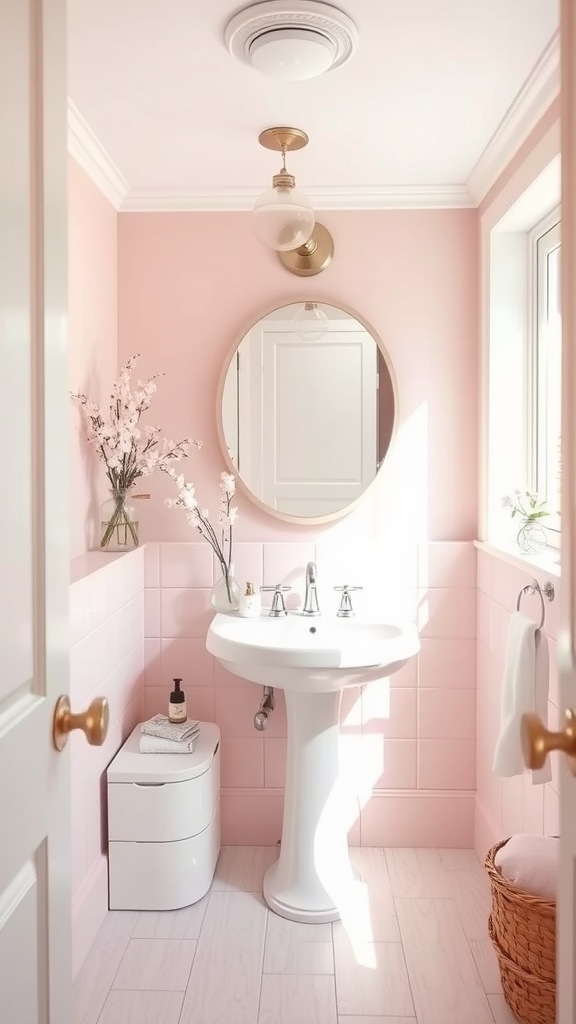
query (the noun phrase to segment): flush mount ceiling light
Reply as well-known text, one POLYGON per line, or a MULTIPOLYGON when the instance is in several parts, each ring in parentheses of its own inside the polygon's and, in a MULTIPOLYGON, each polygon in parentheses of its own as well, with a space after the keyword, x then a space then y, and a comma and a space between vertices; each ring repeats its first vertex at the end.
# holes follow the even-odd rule
POLYGON ((272 187, 268 189, 256 200, 253 209, 255 231, 261 242, 269 248, 276 250, 284 266, 292 272, 301 276, 308 276, 319 273, 330 263, 333 253, 333 241, 327 229, 316 223, 314 211, 310 202, 304 193, 295 187, 295 178, 286 169, 286 152, 300 149, 308 144, 308 135, 300 129, 287 127, 273 127, 261 132, 258 141, 263 147, 282 153, 282 168, 273 178, 272 187))
POLYGON ((329 4, 312 0, 266 0, 243 9, 229 21, 225 29, 225 43, 230 53, 238 59, 273 77, 294 81, 316 77, 345 63, 355 53, 358 37, 356 25, 345 13, 329 4))

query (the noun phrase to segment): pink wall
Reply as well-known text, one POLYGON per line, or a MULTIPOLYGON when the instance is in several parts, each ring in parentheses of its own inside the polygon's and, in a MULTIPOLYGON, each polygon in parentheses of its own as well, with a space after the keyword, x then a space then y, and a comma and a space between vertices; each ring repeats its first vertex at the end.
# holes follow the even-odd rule
MULTIPOLYGON (((107 400, 109 386, 117 371, 117 212, 71 157, 69 163, 69 390, 83 392, 98 403, 107 400)), ((81 555, 93 545, 93 529, 99 504, 107 495, 106 483, 101 467, 85 443, 85 424, 78 407, 71 402, 70 421, 70 446, 71 558, 81 555)))
MULTIPOLYGON (((322 214, 337 246, 333 264, 319 279, 300 280, 286 272, 254 238, 249 214, 120 214, 118 228, 119 358, 141 352, 140 375, 163 372, 151 417, 170 437, 193 436, 205 441, 202 452, 194 451, 183 468, 196 487, 199 500, 215 511, 222 460, 217 442, 215 398, 220 369, 230 348, 261 309, 300 298, 321 298, 357 309, 381 335, 397 377, 400 419, 391 451, 375 484, 355 511, 340 522, 317 528, 285 524, 261 513, 240 493, 235 559, 238 578, 292 585, 291 607, 298 607, 306 560, 316 557, 323 609, 335 611, 333 586, 346 580, 366 587, 359 600, 383 613, 417 617, 423 636, 423 653, 400 674, 368 693, 346 695, 343 735, 363 766, 363 797, 351 813, 351 840, 371 845, 472 845, 474 800, 475 564, 471 540, 476 536, 477 358, 477 213, 469 210, 322 214)), ((285 729, 281 698, 266 736, 257 735, 252 724, 261 691, 225 674, 204 651, 213 571, 210 547, 197 541, 181 514, 164 508, 162 498, 173 493, 166 478, 150 479, 151 500, 141 511, 143 540, 155 542, 146 551, 146 715, 165 709, 172 675, 184 677, 193 717, 215 719, 222 731, 224 842, 276 842, 281 823, 285 729)))
MULTIPOLYGON (((482 858, 494 843, 515 833, 526 832, 541 835, 558 834, 558 753, 552 753, 553 780, 545 785, 533 786, 530 773, 508 779, 495 776, 491 769, 494 750, 500 727, 500 705, 508 626, 520 590, 535 577, 543 588, 548 579, 557 584, 558 580, 540 571, 514 567, 485 551, 478 551, 478 600, 477 753, 476 850, 482 858)), ((548 727, 558 729, 559 701, 556 650, 559 593, 553 603, 546 602, 545 632, 548 640, 550 661, 550 681, 548 727)), ((540 619, 539 597, 525 595, 522 599, 522 609, 540 619)))
POLYGON ((107 911, 108 901, 106 854, 107 845, 106 768, 126 737, 143 716, 143 673, 144 651, 143 622, 143 548, 129 554, 117 556, 91 553, 72 562, 73 581, 70 587, 71 648, 70 657, 70 695, 73 708, 85 708, 95 696, 106 696, 110 709, 110 724, 107 739, 102 747, 89 747, 82 733, 74 732, 70 737, 72 790, 71 817, 73 874, 72 878, 73 956, 74 974, 78 971, 107 911))

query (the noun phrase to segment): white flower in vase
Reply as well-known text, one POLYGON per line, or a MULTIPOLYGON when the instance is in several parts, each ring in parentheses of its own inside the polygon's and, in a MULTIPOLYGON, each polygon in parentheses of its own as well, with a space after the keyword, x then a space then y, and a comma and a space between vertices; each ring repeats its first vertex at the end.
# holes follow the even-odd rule
MULTIPOLYGON (((137 390, 133 392, 131 386, 131 375, 138 356, 134 354, 122 367, 118 377, 112 385, 109 408, 104 412, 82 393, 72 393, 71 397, 82 406, 89 422, 88 441, 105 466, 110 488, 109 510, 100 517, 103 521, 100 547, 118 550, 137 546, 139 542, 137 524, 127 501, 134 483, 141 477, 149 476, 157 470, 166 470, 170 464, 187 456, 190 444, 201 447, 201 441, 186 439, 175 441, 160 437, 160 426, 140 425, 141 416, 148 410, 157 387, 155 376, 146 381, 137 380, 137 390)), ((132 495, 136 498, 146 498, 150 495, 132 495)))

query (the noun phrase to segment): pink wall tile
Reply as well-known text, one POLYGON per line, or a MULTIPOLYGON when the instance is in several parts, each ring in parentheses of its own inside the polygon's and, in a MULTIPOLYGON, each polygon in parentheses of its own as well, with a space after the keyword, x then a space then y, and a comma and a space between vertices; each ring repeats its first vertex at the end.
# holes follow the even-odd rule
POLYGON ((160 579, 162 588, 211 588, 214 582, 213 561, 213 552, 211 546, 206 542, 201 543, 164 543, 160 545, 160 579))
POLYGON ((524 784, 523 775, 502 779, 502 828, 503 836, 509 836, 524 832, 525 815, 524 810, 524 784))
POLYGON ((368 684, 363 690, 362 702, 363 731, 367 733, 378 733, 389 738, 414 738, 416 734, 416 712, 417 706, 415 689, 402 688, 395 689, 389 688, 383 680, 368 684))
POLYGON ((246 686, 246 680, 241 677, 228 672, 220 663, 217 659, 214 659, 214 685, 217 687, 229 687, 246 686))
POLYGON ((240 738, 222 737, 221 748, 221 785, 226 788, 261 788, 264 784, 264 737, 255 733, 253 738, 240 738))
POLYGON ((221 840, 223 845, 262 845, 275 846, 282 834, 283 794, 267 794, 261 791, 250 793, 239 791, 224 790, 221 794, 222 832, 221 840))
MULTIPOLYGON (((533 573, 507 563, 487 552, 479 552, 479 579, 487 592, 481 595, 481 628, 484 640, 479 642, 477 654, 478 690, 477 713, 477 829, 482 830, 496 830, 501 837, 521 831, 544 835, 555 823, 557 761, 552 757, 553 782, 544 786, 532 786, 530 773, 508 779, 501 779, 492 773, 493 752, 500 727, 500 704, 507 650, 507 637, 511 616, 515 609, 520 589, 530 581, 533 573)), ((558 697, 558 677, 555 640, 549 640, 550 664, 550 702, 548 706, 548 725, 556 729, 558 715, 554 699, 558 697)), ((539 618, 540 606, 538 596, 522 595, 521 608, 539 618)), ((553 635, 556 628, 557 603, 546 603, 546 632, 553 635)), ((547 579, 546 573, 535 574, 542 587, 547 579)))
POLYGON ((431 589, 419 591, 418 604, 418 624, 421 637, 476 638, 476 590, 431 589))
POLYGON ((417 785, 417 747, 416 740, 408 739, 394 739, 384 738, 382 742, 381 774, 373 781, 373 790, 386 789, 415 789, 417 785))
POLYGON ((160 591, 161 597, 161 613, 162 637, 197 637, 205 639, 207 630, 214 613, 210 603, 210 590, 180 589, 168 589, 164 588, 160 591))
POLYGON ((159 637, 162 635, 161 624, 161 591, 158 589, 145 589, 144 594, 144 628, 146 637, 159 637))
MULTIPOLYGON (((200 721, 214 722, 214 687, 187 687, 186 692, 188 718, 200 721)), ((171 685, 162 686, 146 686, 144 696, 144 713, 146 720, 158 713, 167 715, 171 685)))
POLYGON ((214 659, 206 649, 205 638, 167 638, 162 641, 162 652, 161 657, 162 675, 164 684, 169 685, 174 678, 178 677, 183 680, 182 686, 185 691, 190 687, 205 687, 213 684, 214 678, 214 659))
POLYGON ((425 688, 447 688, 451 689, 474 688, 476 684, 476 641, 471 638, 422 638, 420 652, 418 658, 418 686, 425 688))
POLYGON ((475 738, 476 702, 474 690, 418 689, 418 734, 420 738, 441 739, 455 738, 470 739, 475 738))
MULTIPOLYGON (((158 654, 160 641, 145 652, 143 602, 143 557, 140 551, 111 562, 85 578, 86 586, 71 585, 70 590, 70 615, 80 621, 77 605, 86 600, 91 610, 90 594, 98 593, 96 627, 70 648, 70 691, 73 705, 83 708, 96 693, 107 698, 110 710, 110 724, 104 743, 99 747, 89 747, 83 735, 75 731, 70 738, 70 751, 73 763, 71 801, 73 876, 73 936, 75 948, 87 951, 86 935, 93 935, 107 908, 106 886, 101 885, 101 863, 106 844, 106 769, 124 740, 144 714, 143 698, 145 662, 158 654), (107 610, 102 602, 105 595, 108 600, 107 610)), ((82 957, 76 957, 75 966, 79 969, 82 957)))
POLYGON ((408 660, 404 666, 399 670, 393 673, 389 678, 389 683, 391 688, 395 688, 399 687, 404 688, 416 688, 418 680, 418 668, 420 654, 416 657, 408 660))
POLYGON ((472 542, 432 542, 419 546, 418 579, 418 587, 423 588, 476 588, 476 552, 472 542))
POLYGON ((463 797, 456 796, 446 797, 382 796, 374 797, 364 809, 361 816, 361 846, 376 847, 431 847, 468 848, 473 845, 474 831, 474 800, 471 794, 463 797))
POLYGON ((476 781, 476 765, 475 744, 468 739, 453 739, 448 743, 442 739, 418 739, 418 788, 438 790, 475 790, 476 781))
POLYGON ((163 684, 163 678, 161 660, 161 650, 162 642, 160 638, 146 638, 144 644, 144 686, 157 686, 163 684))
MULTIPOLYGON (((223 737, 253 737, 255 733, 253 721, 255 714, 258 710, 263 689, 253 684, 247 684, 242 687, 222 689, 215 688, 215 721, 219 725, 223 737)), ((276 712, 270 717, 274 718, 276 712)))
POLYGON ((553 790, 551 786, 546 786, 544 796, 544 834, 551 836, 558 836, 560 832, 559 798, 557 793, 553 790))
POLYGON ((144 545, 144 586, 147 588, 158 588, 160 585, 160 545, 157 543, 149 542, 144 545))
MULTIPOLYGON (((263 582, 263 545, 256 543, 241 543, 234 543, 233 550, 234 574, 244 592, 246 581, 253 582, 258 593, 263 582)), ((217 572, 218 564, 215 559, 215 573, 217 572)))
POLYGON ((264 785, 268 788, 284 788, 286 773, 286 758, 287 742, 285 738, 266 736, 264 738, 264 785))

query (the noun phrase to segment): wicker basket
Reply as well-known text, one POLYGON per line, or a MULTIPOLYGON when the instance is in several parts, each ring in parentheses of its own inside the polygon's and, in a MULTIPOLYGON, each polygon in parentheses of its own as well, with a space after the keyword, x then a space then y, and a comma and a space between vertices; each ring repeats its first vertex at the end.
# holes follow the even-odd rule
POLYGON ((508 839, 490 848, 485 860, 485 866, 491 882, 492 909, 489 921, 489 932, 498 960, 504 997, 520 1024, 555 1024, 556 967, 555 948, 556 902, 521 891, 501 875, 494 862, 495 855, 508 839))

